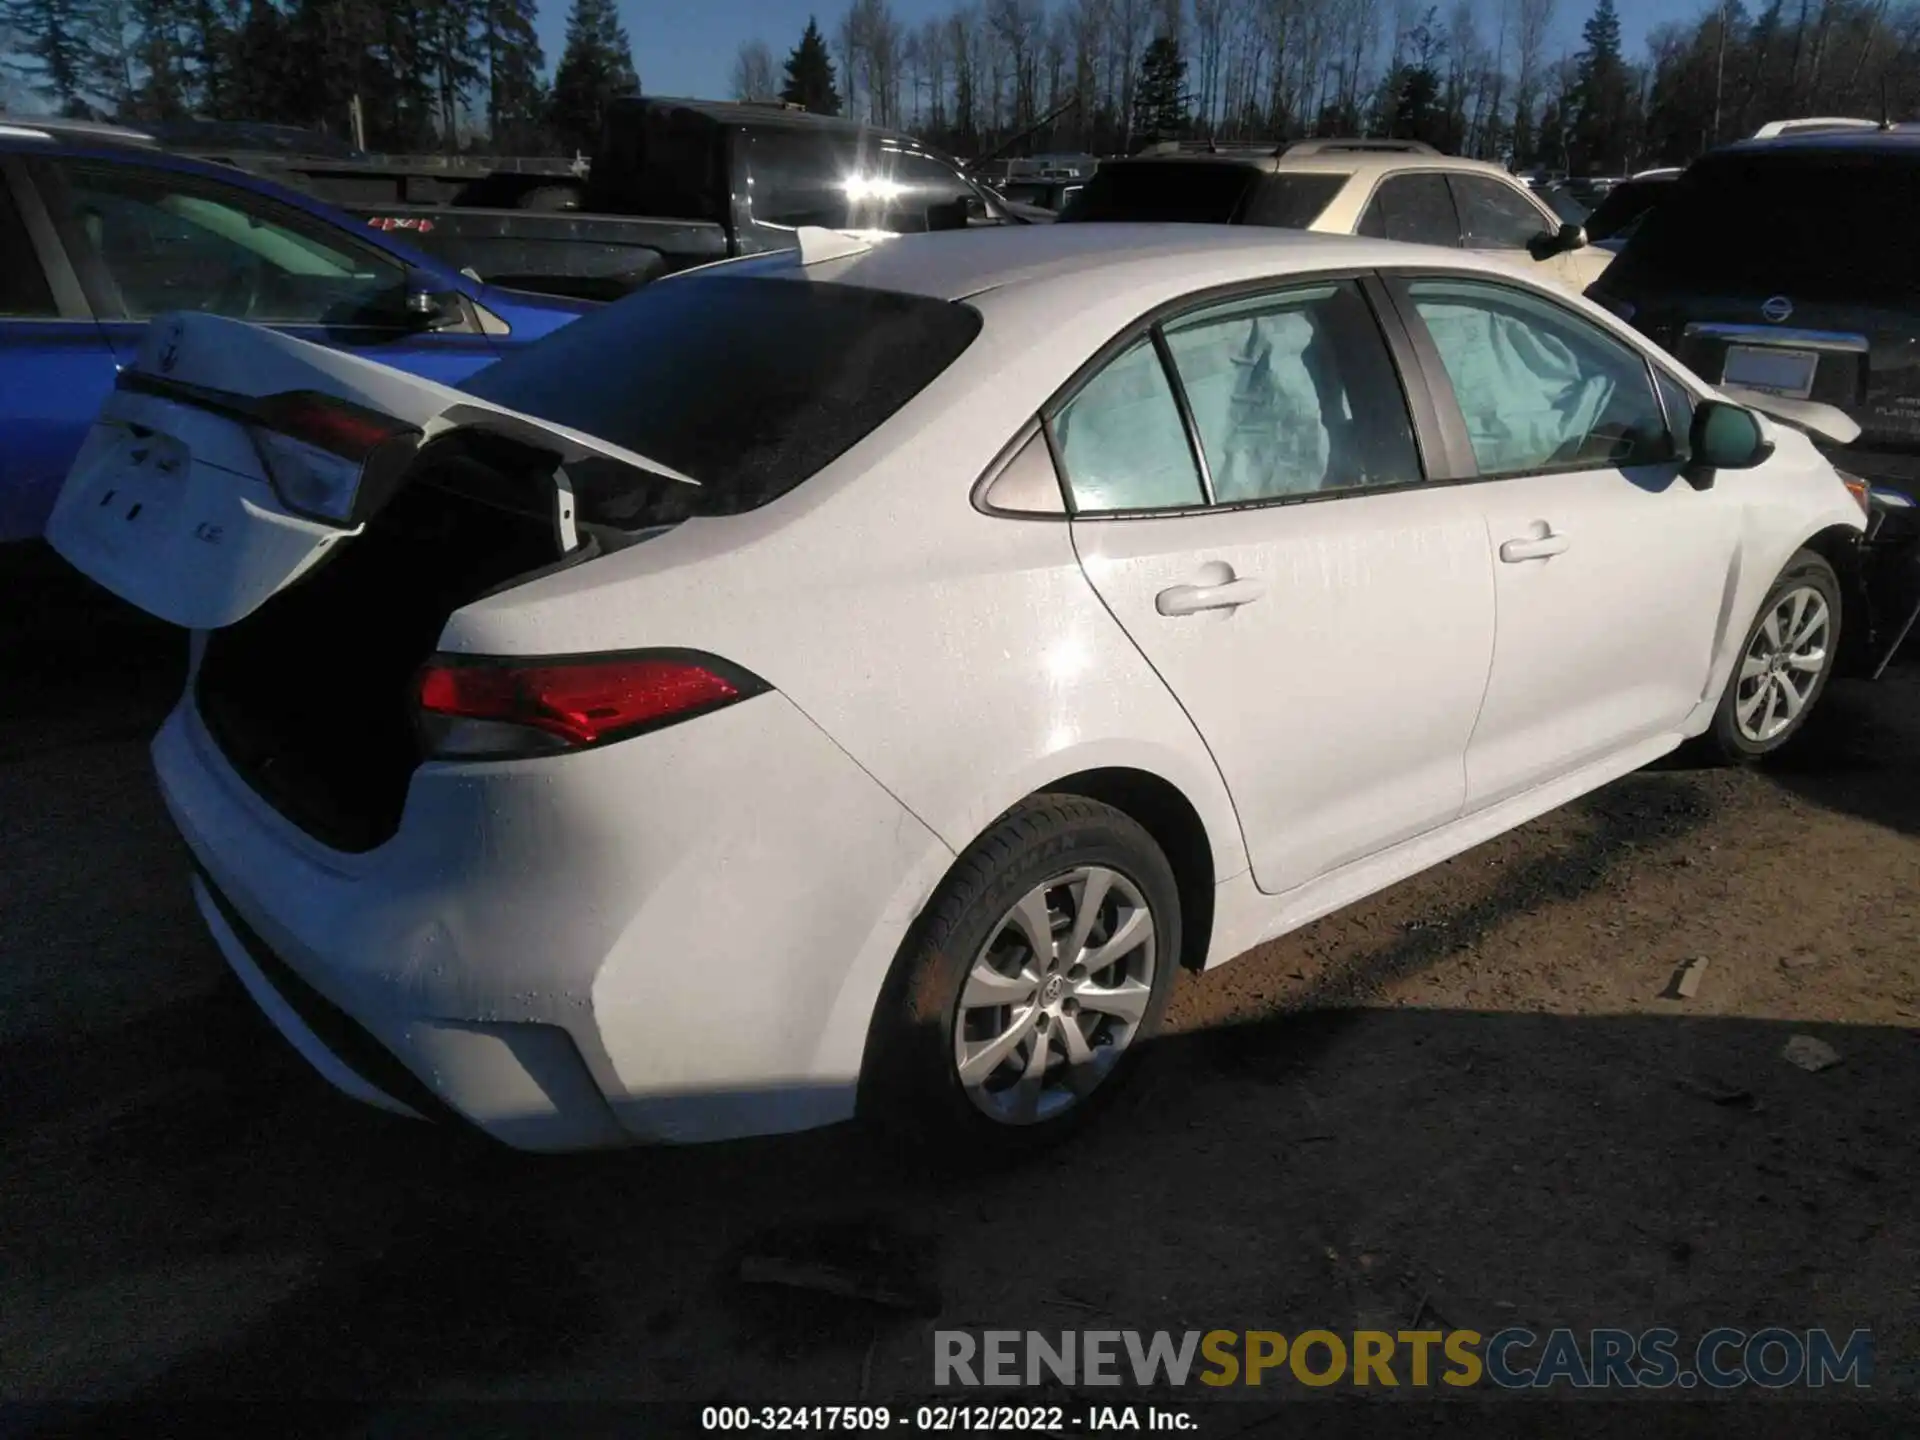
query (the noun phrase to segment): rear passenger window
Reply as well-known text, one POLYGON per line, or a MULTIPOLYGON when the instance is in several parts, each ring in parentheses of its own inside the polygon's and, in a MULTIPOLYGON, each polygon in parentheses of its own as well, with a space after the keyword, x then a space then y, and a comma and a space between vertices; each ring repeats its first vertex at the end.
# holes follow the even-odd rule
POLYGON ((1380 185, 1361 220, 1358 234, 1393 241, 1457 248, 1460 243, 1460 226, 1444 174, 1435 172, 1391 176, 1380 185))
POLYGON ((29 235, 4 182, 0 179, 0 318, 55 318, 58 312, 49 283, 29 235))
POLYGON ((1394 368, 1365 299, 1353 282, 1340 282, 1218 306, 1168 325, 1167 340, 1202 442, 1216 503, 1278 499, 1362 486, 1417 482, 1422 478, 1411 423, 1394 368))
POLYGON ((1198 506, 1206 503, 1200 477, 1167 375, 1150 340, 1141 340, 1101 371, 1076 394, 1052 422, 1054 439, 1076 511, 1116 511, 1198 506))

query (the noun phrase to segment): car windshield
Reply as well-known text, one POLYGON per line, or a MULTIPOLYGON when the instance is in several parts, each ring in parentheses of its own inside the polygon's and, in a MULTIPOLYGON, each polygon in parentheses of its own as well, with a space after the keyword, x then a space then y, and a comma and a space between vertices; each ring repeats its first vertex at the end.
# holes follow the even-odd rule
POLYGON ((628 530, 756 509, 793 489, 873 431, 928 385, 964 351, 982 328, 978 312, 958 302, 806 280, 718 273, 667 279, 573 323, 468 378, 460 389, 498 404, 614 443, 700 480, 696 487, 603 461, 568 465, 581 520, 628 530))
POLYGON ((1618 262, 1623 276, 1665 289, 1688 289, 1708 294, 1789 295, 1797 299, 1868 303, 1911 303, 1917 282, 1908 247, 1920 224, 1920 156, 1823 146, 1786 152, 1736 152, 1696 162, 1636 230, 1618 262))
POLYGON ((1061 213, 1062 222, 1118 221, 1123 222, 1228 223, 1238 219, 1241 206, 1260 172, 1252 165, 1199 160, 1149 161, 1104 164, 1061 213))

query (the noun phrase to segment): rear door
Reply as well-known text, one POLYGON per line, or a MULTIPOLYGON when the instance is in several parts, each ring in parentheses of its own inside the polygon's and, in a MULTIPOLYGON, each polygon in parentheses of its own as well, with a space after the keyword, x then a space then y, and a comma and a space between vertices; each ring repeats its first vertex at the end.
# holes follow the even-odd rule
POLYGON ((1464 751, 1481 701, 1493 646, 1493 584, 1484 523, 1466 489, 1426 484, 1407 399, 1364 281, 1329 278, 1198 305, 1128 342, 1049 417, 1050 433, 1073 504, 1072 537, 1089 582, 1184 706, 1218 763, 1235 803, 1260 889, 1277 894, 1457 817, 1464 801, 1464 751))
POLYGON ((114 379, 114 356, 91 311, 23 165, 13 157, 0 157, 0 542, 39 538, 61 483, 114 379))
POLYGON ((442 312, 434 318, 412 315, 406 302, 417 281, 399 259, 356 234, 247 188, 180 171, 116 160, 36 162, 34 169, 96 315, 123 363, 136 352, 145 322, 158 314, 190 310, 273 326, 304 339, 345 349, 443 383, 456 383, 497 357, 468 299, 451 290, 440 297, 442 312))

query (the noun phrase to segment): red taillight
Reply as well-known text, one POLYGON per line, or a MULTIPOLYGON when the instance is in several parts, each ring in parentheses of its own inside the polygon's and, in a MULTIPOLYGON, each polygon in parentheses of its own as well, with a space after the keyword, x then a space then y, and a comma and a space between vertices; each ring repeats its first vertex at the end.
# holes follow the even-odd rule
POLYGON ((258 423, 271 430, 347 459, 362 460, 387 441, 417 436, 418 429, 383 413, 317 392, 293 391, 262 398, 253 407, 258 423))
POLYGON ((712 657, 655 654, 580 660, 458 662, 442 658, 429 663, 418 678, 417 701, 433 752, 445 756, 533 754, 593 745, 703 713, 765 690, 764 682, 712 657))

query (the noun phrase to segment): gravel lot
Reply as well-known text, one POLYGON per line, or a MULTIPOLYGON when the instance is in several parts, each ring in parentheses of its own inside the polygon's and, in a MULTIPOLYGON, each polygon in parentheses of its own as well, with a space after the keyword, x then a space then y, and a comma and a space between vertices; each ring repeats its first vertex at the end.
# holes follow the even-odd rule
POLYGON ((713 1148, 546 1160, 490 1152, 338 1099, 258 1022, 202 933, 147 765, 144 743, 178 683, 179 636, 98 606, 49 640, 41 612, 4 621, 0 654, 0 1148, 0 1399, 499 1396, 876 1399, 926 1394, 934 1328, 1407 1328, 1419 1310, 1449 1326, 1825 1326, 1875 1331, 1878 1394, 1920 1394, 1920 1210, 1913 1205, 1920 1057, 1920 666, 1873 686, 1837 685, 1800 764, 1760 775, 1662 766, 1181 987, 1142 1091, 1071 1149, 1012 1172, 935 1181, 850 1130, 713 1148), (739 1256, 778 1238, 806 1250, 882 1255, 939 1296, 940 1318, 738 1283, 739 1256), (1808 1074, 1780 1056, 1796 1033, 1825 1039, 1844 1063, 1808 1074), (1666 998, 1676 966, 1707 957, 1697 996, 1666 998))

